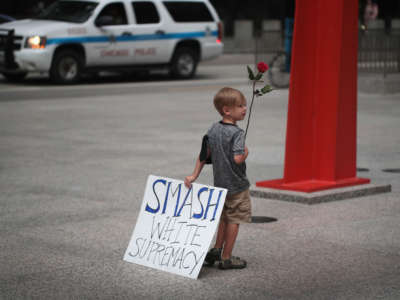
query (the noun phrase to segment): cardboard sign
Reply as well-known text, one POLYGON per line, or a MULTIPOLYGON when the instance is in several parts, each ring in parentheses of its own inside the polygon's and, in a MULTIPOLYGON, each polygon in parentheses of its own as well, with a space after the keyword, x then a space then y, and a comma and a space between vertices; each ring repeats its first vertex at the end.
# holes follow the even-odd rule
POLYGON ((187 189, 182 181, 150 175, 147 181, 144 197, 133 234, 124 256, 124 260, 130 262, 196 279, 199 273, 213 237, 215 233, 224 204, 227 191, 228 190, 194 183, 191 189, 187 189))

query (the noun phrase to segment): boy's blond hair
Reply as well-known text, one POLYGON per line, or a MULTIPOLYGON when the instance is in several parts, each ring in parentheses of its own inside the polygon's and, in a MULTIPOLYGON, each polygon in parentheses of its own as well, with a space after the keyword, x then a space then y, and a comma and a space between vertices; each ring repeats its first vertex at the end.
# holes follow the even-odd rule
POLYGON ((214 105, 216 109, 220 114, 222 116, 224 115, 223 108, 225 106, 231 107, 239 104, 243 102, 245 102, 245 98, 243 94, 238 90, 233 88, 227 87, 225 87, 218 91, 214 98, 214 105))

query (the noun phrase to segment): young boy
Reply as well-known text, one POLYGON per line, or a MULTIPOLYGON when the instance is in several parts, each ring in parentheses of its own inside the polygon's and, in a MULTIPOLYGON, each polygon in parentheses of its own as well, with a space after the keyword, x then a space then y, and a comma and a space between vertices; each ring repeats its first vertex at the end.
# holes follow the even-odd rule
POLYGON ((224 188, 228 190, 219 225, 215 246, 208 253, 205 259, 207 264, 213 265, 215 261, 219 261, 219 269, 240 269, 246 267, 246 261, 237 257, 232 256, 232 252, 238 232, 240 223, 247 223, 251 221, 251 206, 249 192, 249 182, 246 175, 246 166, 245 161, 248 155, 248 148, 245 146, 244 131, 235 124, 244 119, 247 111, 246 100, 243 94, 239 91, 233 88, 225 87, 218 92, 214 98, 214 103, 216 110, 222 115, 222 120, 212 125, 203 139, 202 150, 197 160, 193 173, 185 178, 185 184, 189 189, 192 183, 197 179, 204 165, 211 162, 213 164, 214 186, 224 188))

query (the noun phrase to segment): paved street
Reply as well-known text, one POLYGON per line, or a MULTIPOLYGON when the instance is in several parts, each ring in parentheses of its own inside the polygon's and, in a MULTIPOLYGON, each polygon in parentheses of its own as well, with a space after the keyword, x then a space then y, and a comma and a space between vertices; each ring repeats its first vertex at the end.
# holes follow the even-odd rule
MULTIPOLYGON (((319 299, 400 299, 400 173, 384 172, 383 169, 400 169, 400 95, 359 94, 358 133, 358 167, 369 169, 357 174, 376 183, 393 184, 391 193, 308 206, 303 204, 256 198, 252 199, 253 215, 277 218, 277 222, 245 225, 241 227, 234 254, 248 260, 248 267, 243 270, 220 271, 216 268, 202 268, 198 281, 125 262, 122 259, 132 233, 143 196, 147 176, 151 174, 181 179, 193 170, 195 157, 199 151, 202 136, 211 124, 219 118, 212 104, 213 95, 219 88, 229 85, 241 90, 250 98, 250 87, 246 79, 246 59, 236 64, 209 63, 200 66, 197 78, 187 81, 172 81, 161 75, 141 79, 103 78, 98 82, 91 80, 69 87, 52 85, 43 77, 32 77, 23 84, 10 84, 0 81, 0 299, 319 299)), ((255 103, 247 141, 250 152, 247 162, 249 179, 254 183, 259 180, 281 178, 283 170, 288 90, 275 90, 255 103)), ((212 185, 212 170, 207 166, 197 182, 212 185)))

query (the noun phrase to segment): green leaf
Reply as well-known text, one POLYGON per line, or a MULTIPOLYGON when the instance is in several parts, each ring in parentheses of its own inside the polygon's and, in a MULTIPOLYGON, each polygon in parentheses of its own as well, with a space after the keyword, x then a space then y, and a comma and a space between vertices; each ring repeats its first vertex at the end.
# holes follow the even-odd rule
POLYGON ((263 75, 263 74, 259 72, 255 77, 256 78, 253 80, 257 80, 257 81, 261 79, 263 75))
POLYGON ((251 80, 255 80, 255 77, 253 72, 249 66, 247 66, 248 73, 250 81, 251 80))
POLYGON ((265 94, 272 91, 272 87, 271 86, 267 84, 267 85, 264 86, 261 90, 262 93, 265 94))

